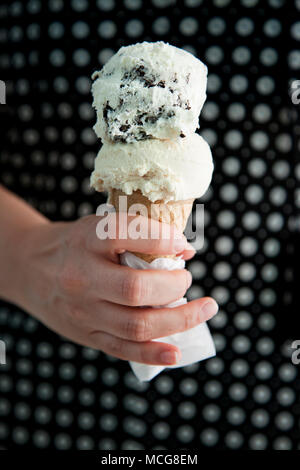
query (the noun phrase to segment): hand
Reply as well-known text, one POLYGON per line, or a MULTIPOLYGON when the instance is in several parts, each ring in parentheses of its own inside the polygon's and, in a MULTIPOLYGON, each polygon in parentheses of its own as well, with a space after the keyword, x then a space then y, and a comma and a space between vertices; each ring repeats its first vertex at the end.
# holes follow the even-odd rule
MULTIPOLYGON (((185 269, 175 271, 153 270, 137 270, 119 265, 119 252, 130 251, 158 254, 172 254, 181 253, 185 259, 191 258, 195 253, 182 234, 177 240, 174 231, 169 240, 157 239, 126 239, 100 240, 96 235, 96 227, 100 217, 92 215, 82 218, 75 222, 63 223, 45 223, 27 230, 22 236, 19 265, 21 273, 18 289, 22 294, 18 303, 51 329, 77 343, 97 349, 122 359, 150 364, 169 365, 176 363, 181 358, 180 350, 175 346, 151 340, 183 331, 209 319, 216 313, 218 308, 216 302, 209 298, 197 299, 177 308, 158 308, 142 307, 168 304, 184 296, 192 281, 192 275, 185 269)), ((162 223, 150 221, 154 224, 158 224, 161 232, 162 223)))

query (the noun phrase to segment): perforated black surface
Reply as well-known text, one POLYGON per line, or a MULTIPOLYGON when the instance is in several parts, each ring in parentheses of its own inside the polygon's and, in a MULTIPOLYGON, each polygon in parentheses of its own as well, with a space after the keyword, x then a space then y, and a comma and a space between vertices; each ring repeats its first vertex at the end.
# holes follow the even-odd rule
POLYGON ((220 312, 210 323, 218 350, 217 357, 199 364, 161 374, 150 383, 138 384, 127 363, 62 340, 19 309, 2 302, 0 306, 0 337, 7 343, 7 365, 0 365, 0 443, 3 448, 114 449, 205 447, 220 449, 298 449, 300 411, 298 366, 292 364, 288 346, 298 333, 298 309, 293 284, 298 234, 293 230, 299 206, 300 163, 296 161, 299 150, 298 106, 292 104, 289 93, 290 81, 300 77, 300 1, 212 0, 94 1, 31 0, 0 3, 1 78, 7 85, 7 106, 0 105, 4 144, 0 157, 0 180, 53 220, 71 220, 94 211, 102 198, 89 189, 89 177, 99 144, 92 130, 95 118, 91 105, 90 76, 121 46, 144 40, 166 40, 197 55, 209 67, 208 98, 201 116, 201 133, 212 147, 215 163, 213 184, 204 199, 206 211, 206 246, 189 265, 195 281, 188 293, 190 299, 210 294, 220 303, 220 312))

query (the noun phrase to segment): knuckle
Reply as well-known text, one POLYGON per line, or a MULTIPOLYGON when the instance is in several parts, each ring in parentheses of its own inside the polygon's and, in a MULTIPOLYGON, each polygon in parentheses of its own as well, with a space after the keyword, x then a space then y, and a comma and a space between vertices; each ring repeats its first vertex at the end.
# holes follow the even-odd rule
POLYGON ((59 280, 60 286, 63 292, 70 293, 75 293, 82 292, 82 291, 85 287, 85 282, 83 277, 72 267, 65 267, 63 271, 61 272, 59 280))
POLYGON ((176 279, 177 285, 181 295, 184 296, 191 284, 189 278, 190 280, 190 278, 187 271, 185 270, 184 269, 176 279))
POLYGON ((127 224, 126 220, 127 214, 120 213, 116 214, 117 213, 109 214, 107 222, 108 229, 107 236, 106 240, 110 250, 114 251, 119 247, 120 243, 120 239, 124 239, 124 237, 127 233, 127 224))
POLYGON ((139 306, 143 304, 147 299, 149 295, 150 285, 144 280, 144 276, 139 273, 135 273, 129 275, 124 278, 122 286, 122 292, 123 298, 127 301, 129 305, 134 306, 139 306))
POLYGON ((83 324, 85 319, 84 311, 76 306, 72 305, 73 306, 70 306, 68 310, 68 314, 70 318, 72 321, 73 322, 77 324, 83 324))
POLYGON ((147 318, 147 317, 141 315, 140 317, 132 319, 127 323, 127 334, 129 339, 138 342, 144 342, 150 340, 152 337, 152 327, 151 323, 147 318))
POLYGON ((105 242, 107 245, 108 250, 111 252, 115 252, 117 248, 117 238, 115 237, 108 237, 105 241, 105 242))
POLYGON ((192 307, 188 304, 187 308, 184 309, 183 319, 184 323, 184 329, 186 330, 190 329, 195 326, 198 322, 198 320, 199 316, 197 310, 192 307))
POLYGON ((123 341, 115 337, 114 337, 110 343, 109 351, 108 353, 119 358, 124 358, 124 345, 123 341))

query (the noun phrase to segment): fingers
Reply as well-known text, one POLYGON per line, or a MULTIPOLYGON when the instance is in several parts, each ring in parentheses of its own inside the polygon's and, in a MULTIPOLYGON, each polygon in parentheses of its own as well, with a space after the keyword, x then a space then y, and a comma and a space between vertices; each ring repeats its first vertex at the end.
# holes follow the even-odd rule
POLYGON ((103 253, 110 253, 112 257, 117 253, 128 251, 160 255, 177 254, 189 248, 188 243, 184 235, 178 231, 174 225, 171 225, 141 216, 133 217, 123 213, 113 213, 99 220, 96 230, 96 235, 93 234, 91 245, 95 251, 103 253), (104 239, 107 243, 101 243, 104 239))
POLYGON ((117 265, 109 261, 102 262, 102 272, 105 272, 105 283, 96 280, 94 289, 99 299, 107 300, 118 304, 130 306, 139 306, 162 305, 175 301, 184 296, 192 281, 192 277, 189 271, 183 269, 171 271, 161 270, 138 270, 124 266, 117 265))
POLYGON ((147 308, 137 309, 109 303, 101 304, 101 311, 105 310, 105 315, 100 314, 96 311, 86 319, 90 327, 96 330, 100 330, 121 338, 136 342, 144 342, 182 332, 210 319, 218 312, 218 304, 211 298, 205 297, 174 308, 163 308, 159 309, 147 308))
POLYGON ((196 252, 196 251, 193 246, 189 243, 187 243, 187 247, 185 249, 182 253, 178 253, 182 256, 182 259, 187 260, 189 260, 195 256, 196 252))
POLYGON ((101 350, 108 354, 124 360, 133 361, 151 365, 172 365, 177 363, 181 357, 181 352, 177 347, 169 344, 161 343, 155 341, 153 342, 140 343, 126 340, 115 337, 107 333, 101 332, 94 332, 88 335, 93 347, 101 350))
POLYGON ((176 346, 156 341, 149 340, 169 335, 183 331, 211 318, 217 311, 217 303, 212 299, 208 298, 204 298, 197 301, 193 301, 188 304, 172 309, 165 308, 161 309, 142 309, 137 313, 133 314, 128 312, 125 307, 121 308, 117 306, 111 306, 107 318, 108 322, 101 320, 101 327, 106 329, 110 332, 98 331, 94 331, 89 334, 89 338, 92 343, 92 347, 99 349, 111 355, 125 360, 138 362, 151 365, 174 365, 181 359, 181 352, 176 346))

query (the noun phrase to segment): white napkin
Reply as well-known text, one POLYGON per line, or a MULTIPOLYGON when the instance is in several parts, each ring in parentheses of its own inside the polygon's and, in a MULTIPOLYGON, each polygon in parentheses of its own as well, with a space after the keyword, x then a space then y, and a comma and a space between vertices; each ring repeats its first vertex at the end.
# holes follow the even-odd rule
MULTIPOLYGON (((191 329, 166 337, 153 340, 154 341, 164 342, 178 346, 182 353, 182 359, 176 364, 167 368, 174 368, 186 366, 205 359, 215 356, 216 353, 214 343, 208 327, 206 323, 202 323, 191 329)), ((128 252, 120 255, 121 264, 137 269, 164 269, 168 270, 183 269, 186 263, 179 257, 175 259, 167 258, 159 258, 149 263, 136 256, 128 252)), ((141 381, 149 381, 165 369, 164 366, 149 365, 130 361, 130 365, 137 378, 141 381)), ((187 303, 186 298, 182 298, 177 301, 167 305, 153 308, 174 307, 187 303)))

